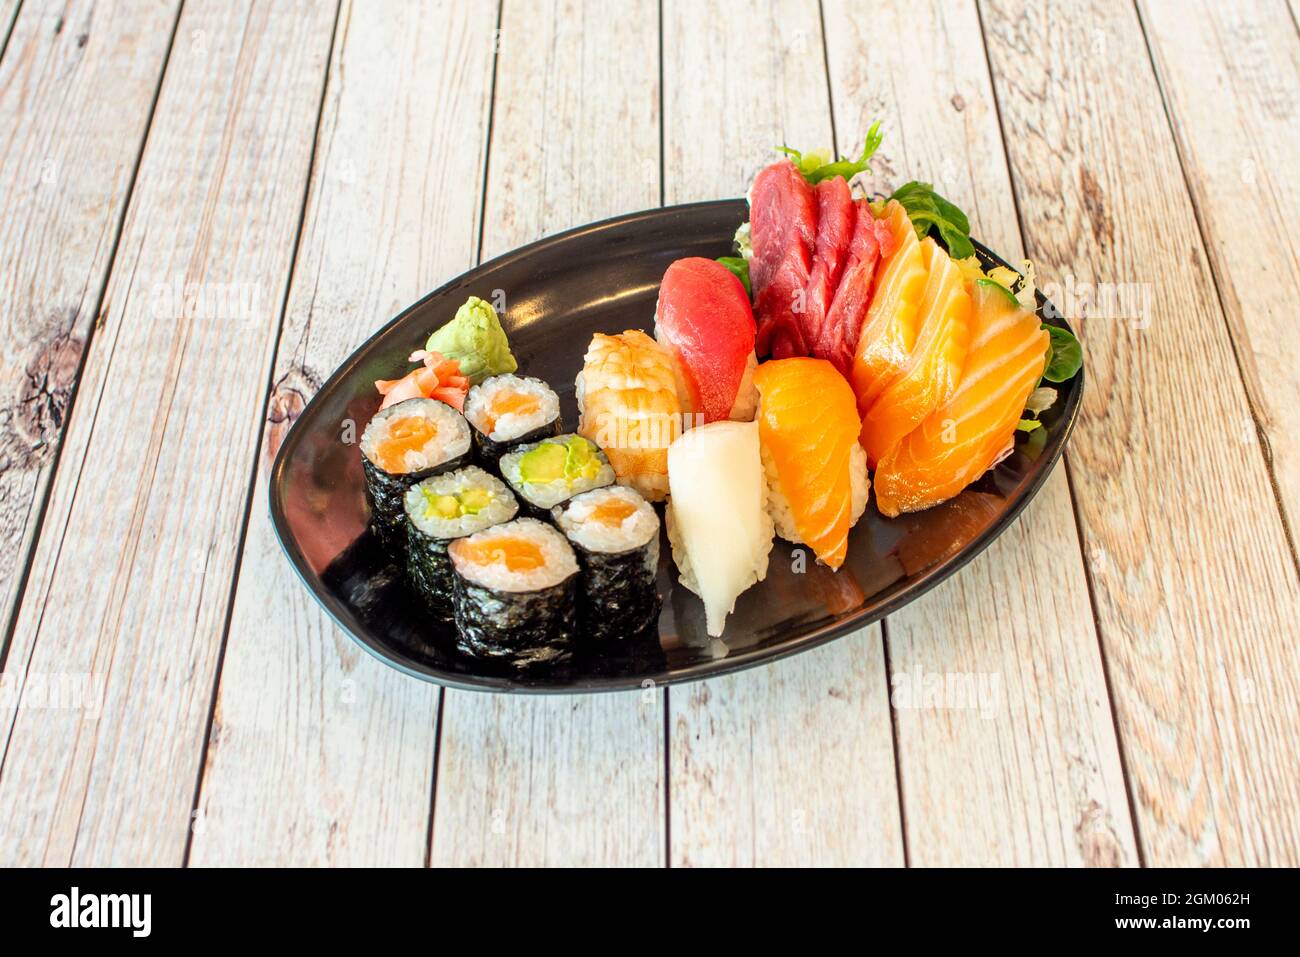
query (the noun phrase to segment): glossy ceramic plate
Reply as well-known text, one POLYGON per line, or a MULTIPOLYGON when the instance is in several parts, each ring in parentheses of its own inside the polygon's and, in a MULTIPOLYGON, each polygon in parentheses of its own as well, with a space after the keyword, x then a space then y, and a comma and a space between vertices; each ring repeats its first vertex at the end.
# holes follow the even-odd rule
MULTIPOLYGON (((895 612, 961 568, 1007 528, 1039 489, 1063 451, 1082 396, 1083 372, 1061 387, 1059 399, 1033 434, 1018 434, 1015 452, 954 500, 925 512, 892 520, 881 517, 872 503, 851 534, 847 560, 839 572, 797 562, 793 547, 778 539, 771 554, 768 578, 742 595, 721 639, 707 637, 701 601, 678 584, 665 541, 659 579, 664 602, 657 628, 613 647, 581 648, 572 663, 548 670, 517 672, 458 654, 447 628, 429 620, 369 531, 359 448, 355 441, 379 404, 373 381, 396 377, 410 367, 406 357, 471 294, 506 302, 503 322, 522 373, 546 379, 560 395, 567 429, 577 427, 573 384, 591 334, 652 327, 658 284, 668 264, 681 257, 729 255, 734 231, 748 216, 744 200, 727 200, 644 211, 584 227, 521 248, 457 278, 401 313, 355 352, 329 379, 298 417, 278 452, 271 475, 270 512, 284 550, 308 589, 343 628, 373 654, 407 674, 458 688, 515 692, 573 692, 621 689, 685 681, 731 672, 807 650, 895 612)), ((976 244, 985 264, 1005 262, 976 244)))

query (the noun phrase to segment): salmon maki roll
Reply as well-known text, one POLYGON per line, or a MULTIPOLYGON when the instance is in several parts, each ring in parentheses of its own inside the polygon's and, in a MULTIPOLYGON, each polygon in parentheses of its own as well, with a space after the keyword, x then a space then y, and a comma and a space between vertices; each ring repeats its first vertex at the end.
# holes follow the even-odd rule
POLYGON ((858 441, 859 427, 855 398, 849 384, 828 360, 807 358, 773 360, 760 365, 754 377, 760 394, 759 423, 760 448, 768 487, 767 506, 779 537, 809 547, 821 563, 838 570, 846 557, 848 533, 865 511, 870 487, 864 450, 858 441))
POLYGON ((916 339, 903 363, 863 414, 860 439, 867 453, 869 467, 874 468, 899 441, 953 395, 964 365, 968 346, 971 305, 965 273, 934 240, 927 238, 919 244, 927 274, 926 287, 919 306, 916 339))
POLYGON ((603 448, 620 484, 634 488, 651 502, 662 501, 668 493, 667 449, 681 432, 681 410, 672 360, 665 349, 642 331, 633 330, 617 335, 594 334, 586 354, 584 367, 576 379, 576 392, 581 417, 578 432, 603 448))
POLYGON ((1029 396, 1045 371, 1050 339, 1034 314, 1021 306, 1007 289, 987 278, 974 283, 970 346, 959 384, 952 396, 882 458, 875 475, 878 508, 886 517, 921 510, 952 498, 986 472, 1012 444, 1015 430, 1029 396))

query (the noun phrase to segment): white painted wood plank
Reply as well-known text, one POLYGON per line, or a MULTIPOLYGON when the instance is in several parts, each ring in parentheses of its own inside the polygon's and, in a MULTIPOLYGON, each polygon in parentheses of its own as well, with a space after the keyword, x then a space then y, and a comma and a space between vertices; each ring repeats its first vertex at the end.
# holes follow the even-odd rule
MULTIPOLYGON (((568 696, 492 696, 447 690, 443 715, 431 853, 434 864, 652 865, 664 861, 663 748, 662 694, 658 692, 568 696)), ((659 199, 657 17, 653 2, 601 4, 594 0, 504 5, 484 229, 485 257, 567 227, 656 205, 659 199)))
POLYGON ((279 443, 320 382, 378 325, 475 260, 497 11, 489 4, 450 5, 429 1, 393 9, 347 0, 342 7, 331 64, 306 220, 278 354, 244 551, 190 861, 193 865, 423 865, 431 809, 438 688, 402 675, 366 654, 335 626, 292 573, 266 516, 269 470, 279 443))
POLYGON ((1274 476, 1293 531, 1300 520, 1300 379, 1300 343, 1293 334, 1296 302, 1300 301, 1300 245, 1290 224, 1300 201, 1300 182, 1295 174, 1300 153, 1300 115, 1296 112, 1300 85, 1300 43, 1289 11, 1274 2, 1249 0, 1233 3, 1155 1, 1140 5, 1148 37, 1207 244, 1207 249, 1226 313, 1251 405, 1262 432, 1274 476))
MULTIPOLYGON (((902 795, 910 864, 956 866, 1137 864, 1137 854, 1100 653, 1064 467, 1060 466, 1020 521, 951 581, 888 619, 886 629, 894 698, 902 795), (942 681, 952 694, 910 698, 906 692, 942 681)), ((972 3, 875 5, 868 20, 853 3, 830 0, 823 5, 838 139, 846 152, 876 118, 884 121, 885 139, 867 188, 887 192, 911 179, 927 180, 969 214, 974 235, 1015 262, 1022 256, 1019 229, 976 9, 972 3), (878 36, 909 35, 907 45, 881 44, 878 36)))
MULTIPOLYGON (((817 650, 758 669, 669 691, 671 855, 674 865, 902 864, 903 854, 884 659, 879 626, 873 626, 817 650)), ((818 5, 796 0, 741 5, 670 0, 664 4, 665 188, 668 203, 744 195, 755 172, 773 158, 772 146, 785 143, 804 150, 831 146, 832 131, 818 5)))
POLYGON ((1129 4, 1095 2, 1064 6, 982 3, 981 10, 1029 254, 1050 274, 1083 282, 1139 282, 1151 291, 1151 311, 1138 321, 1096 316, 1083 320, 1088 383, 1071 457, 1079 516, 1145 862, 1152 865, 1292 864, 1300 861, 1300 763, 1293 744, 1300 736, 1300 651, 1293 637, 1300 604, 1295 571, 1161 99, 1136 13, 1129 4))
POLYGON ((59 446, 84 346, 91 330, 178 9, 175 2, 139 4, 79 2, 59 5, 30 3, 10 34, 16 2, 0 11, 0 44, 10 37, 0 69, 0 243, 0 465, 0 622, 8 625, 32 545, 53 459, 59 446))
POLYGON ((29 685, 22 708, 3 717, 9 740, 0 779, 0 860, 10 864, 179 864, 183 857, 259 422, 303 197, 336 8, 332 3, 194 3, 185 6, 108 288, 102 326, 90 350, 7 665, 25 676, 90 674, 101 697, 95 710, 41 709, 29 685))

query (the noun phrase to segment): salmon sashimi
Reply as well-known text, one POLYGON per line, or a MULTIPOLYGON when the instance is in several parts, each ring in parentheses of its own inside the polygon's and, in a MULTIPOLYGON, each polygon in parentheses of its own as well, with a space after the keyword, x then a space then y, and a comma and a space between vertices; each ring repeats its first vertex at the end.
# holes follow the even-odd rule
POLYGON ((756 365, 755 350, 756 325, 748 296, 739 278, 715 260, 693 257, 674 261, 662 278, 656 310, 655 336, 672 357, 682 412, 701 415, 704 423, 729 419, 752 421, 758 396, 751 380, 756 365))
POLYGON ((1006 289, 990 280, 978 280, 974 285, 969 351, 956 391, 880 461, 875 477, 878 509, 887 516, 924 509, 954 497, 988 470, 1010 445, 1027 400, 1044 372, 1048 354, 1049 336, 1033 313, 1022 307, 1006 289))
POLYGON ((820 562, 838 570, 846 557, 848 533, 866 508, 869 487, 865 453, 858 441, 859 421, 851 386, 829 361, 812 358, 792 358, 761 363, 754 377, 760 394, 759 425, 760 446, 769 489, 768 508, 780 537, 810 547, 820 562))
POLYGON ((931 238, 921 241, 921 251, 927 270, 927 284, 918 312, 919 320, 916 340, 905 363, 894 378, 883 388, 862 419, 861 439, 870 467, 874 468, 898 443, 935 409, 947 402, 955 390, 965 362, 968 347, 971 300, 963 272, 931 238))
POLYGON ((848 251, 848 258, 831 304, 811 349, 811 355, 828 360, 845 376, 851 375, 854 354, 872 298, 873 282, 881 257, 893 251, 894 237, 887 223, 875 218, 865 199, 856 203, 855 227, 848 251))
POLYGON ((883 222, 890 231, 892 250, 882 261, 868 310, 857 341, 851 374, 851 382, 858 397, 859 411, 864 414, 883 389, 904 366, 916 340, 918 311, 925 290, 927 273, 916 231, 902 206, 891 200, 884 212, 883 222))
POLYGON ((749 267, 757 327, 757 351, 759 355, 789 356, 807 354, 800 315, 812 270, 818 223, 816 193, 790 160, 781 160, 766 167, 757 174, 750 190, 752 254, 749 267))
POLYGON ((681 431, 681 412, 672 360, 665 349, 642 331, 633 330, 617 335, 594 334, 585 357, 585 364, 575 383, 581 419, 578 431, 604 450, 620 484, 635 488, 649 501, 662 501, 668 492, 667 448, 681 431))

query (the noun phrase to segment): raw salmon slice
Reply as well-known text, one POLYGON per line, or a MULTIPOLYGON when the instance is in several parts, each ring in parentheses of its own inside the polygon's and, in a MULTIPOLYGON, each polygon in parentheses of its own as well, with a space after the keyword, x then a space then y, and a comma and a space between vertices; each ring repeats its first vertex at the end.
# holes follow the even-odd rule
POLYGON ((927 271, 919 240, 907 213, 899 203, 892 201, 886 207, 883 222, 891 233, 892 252, 882 260, 873 294, 857 341, 850 379, 857 397, 860 414, 864 414, 883 390, 904 368, 916 340, 920 305, 926 289, 927 271))
POLYGON ((947 402, 955 390, 965 362, 969 339, 971 301, 962 269, 929 237, 920 243, 922 257, 927 270, 927 285, 918 311, 919 322, 916 340, 905 363, 898 373, 881 391, 862 419, 861 440, 871 467, 875 468, 903 437, 915 428, 935 409, 947 402))
POLYGON ((882 459, 875 475, 878 509, 887 516, 924 509, 954 497, 989 469, 1009 446, 1029 395, 1041 378, 1047 360, 1049 336, 1033 313, 1025 309, 1002 287, 990 280, 978 280, 974 286, 970 346, 960 381, 953 395, 882 459))
POLYGON ((819 561, 837 570, 845 559, 849 531, 865 509, 868 489, 865 457, 857 441, 859 426, 854 396, 846 380, 829 361, 811 358, 792 358, 761 363, 754 377, 760 393, 759 438, 770 491, 769 509, 782 537, 810 546, 819 561))

